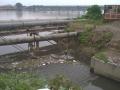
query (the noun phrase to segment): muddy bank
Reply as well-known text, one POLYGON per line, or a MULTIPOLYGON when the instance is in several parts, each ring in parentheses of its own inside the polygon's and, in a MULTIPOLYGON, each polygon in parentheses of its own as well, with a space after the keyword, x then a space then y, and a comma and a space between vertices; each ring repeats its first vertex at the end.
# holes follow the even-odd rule
POLYGON ((71 38, 67 39, 63 39, 55 41, 58 43, 56 45, 52 45, 40 48, 41 49, 30 52, 26 51, 25 52, 21 52, 5 55, 0 56, 0 67, 2 71, 2 69, 6 70, 4 69, 13 70, 11 69, 21 70, 28 69, 37 68, 43 65, 47 65, 53 63, 58 63, 71 62, 69 63, 74 62, 82 62, 89 66, 90 65, 90 61, 91 57, 93 54, 93 52, 95 52, 91 47, 86 47, 80 46, 79 40, 78 40, 75 38, 71 38), (92 50, 94 51, 92 52, 91 52, 92 50))
POLYGON ((26 51, 25 52, 21 52, 5 55, 0 56, 0 66, 1 70, 3 69, 10 70, 14 69, 18 70, 22 70, 27 69, 25 70, 29 69, 28 70, 33 68, 37 68, 43 65, 47 65, 53 63, 58 63, 71 62, 75 62, 77 61, 76 57, 75 59, 73 54, 72 56, 72 53, 69 52, 74 50, 73 49, 69 47, 69 50, 66 50, 66 47, 61 45, 60 43, 56 45, 52 45, 40 48, 41 49, 30 52, 26 51))
POLYGON ((28 72, 37 73, 42 76, 43 76, 48 79, 50 79, 59 74, 63 75, 68 78, 74 83, 79 85, 83 87, 84 90, 119 90, 120 86, 120 83, 118 83, 116 82, 103 77, 98 76, 94 74, 91 74, 89 70, 90 70, 89 63, 87 62, 90 62, 90 56, 93 54, 90 54, 90 47, 86 49, 85 47, 80 48, 80 47, 76 46, 79 45, 79 44, 76 39, 73 38, 73 42, 70 38, 70 40, 64 39, 65 40, 60 40, 57 45, 53 45, 48 47, 45 47, 35 52, 33 58, 31 53, 31 55, 26 52, 23 53, 23 52, 15 54, 11 54, 2 56, 0 58, 1 61, 8 61, 10 62, 1 62, 0 65, 0 66, 2 65, 5 67, 1 67, 1 72, 5 72, 5 70, 10 71, 10 70, 14 70, 17 72, 28 72), (84 50, 89 51, 86 55, 85 53, 87 52, 83 52, 84 50), (67 43, 68 41, 68 45, 67 43), (109 84, 109 88, 108 86, 109 84))

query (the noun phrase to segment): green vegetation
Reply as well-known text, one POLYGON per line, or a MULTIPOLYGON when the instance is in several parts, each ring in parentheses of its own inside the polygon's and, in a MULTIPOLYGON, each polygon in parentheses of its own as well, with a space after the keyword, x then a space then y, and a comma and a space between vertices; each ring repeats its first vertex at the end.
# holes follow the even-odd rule
POLYGON ((90 57, 94 56, 95 54, 96 53, 102 50, 104 50, 108 48, 106 47, 110 44, 109 43, 113 37, 113 33, 110 31, 105 29, 104 31, 104 25, 102 28, 102 26, 104 23, 105 25, 102 14, 101 9, 98 5, 94 5, 90 7, 87 10, 87 11, 86 15, 81 16, 83 17, 78 17, 74 22, 70 23, 66 30, 67 31, 77 31, 81 32, 78 38, 80 47, 83 47, 79 50, 86 54, 90 57), (103 30, 100 30, 100 28, 103 29, 103 30))
POLYGON ((87 12, 86 17, 89 19, 96 20, 100 20, 102 18, 102 14, 101 9, 98 5, 94 5, 90 7, 87 9, 87 12))
POLYGON ((95 47, 100 49, 105 47, 106 46, 108 42, 110 42, 113 36, 113 33, 111 32, 103 32, 99 33, 97 35, 97 32, 95 36, 94 34, 95 38, 94 36, 93 41, 94 42, 93 46, 95 46, 95 47), (98 35, 99 35, 99 36, 98 37, 98 35))
POLYGON ((89 28, 88 27, 85 31, 80 34, 79 39, 81 44, 82 44, 88 45, 90 42, 90 38, 91 40, 92 34, 93 34, 91 29, 89 28))
MULTIPOLYGON (((97 26, 95 25, 98 25, 98 23, 93 22, 90 20, 85 20, 77 19, 77 20, 69 24, 68 27, 67 26, 65 30, 66 32, 77 31, 81 31, 87 29, 93 29, 97 26)), ((99 24, 100 26, 100 23, 99 24)))
POLYGON ((106 64, 108 61, 108 59, 104 52, 100 52, 96 54, 95 53, 95 58, 99 58, 97 59, 104 61, 106 64))
POLYGON ((68 27, 66 29, 67 32, 79 30, 85 30, 87 28, 95 29, 97 25, 101 25, 105 23, 103 21, 102 11, 101 13, 101 8, 97 5, 93 5, 87 9, 87 13, 81 17, 78 17, 77 20, 76 18, 74 22, 70 23, 68 27))
POLYGON ((37 90, 37 89, 45 87, 46 83, 45 79, 41 79, 39 76, 31 74, 25 73, 21 73, 17 74, 13 72, 9 73, 6 73, 8 74, 2 73, 0 75, 0 90, 37 90))
POLYGON ((71 82, 63 76, 62 75, 58 75, 57 77, 51 80, 50 79, 49 85, 51 89, 52 90, 81 90, 81 88, 77 86, 72 84, 72 82, 71 82))
POLYGON ((81 33, 79 37, 80 43, 81 44, 85 45, 86 46, 96 47, 94 48, 99 49, 104 48, 107 44, 107 43, 111 41, 113 35, 112 32, 100 32, 94 31, 90 28, 87 28, 86 30, 81 33))
POLYGON ((90 6, 87 10, 87 13, 81 17, 78 18, 78 20, 83 20, 88 23, 90 24, 99 25, 100 25, 104 23, 103 20, 104 22, 101 9, 98 5, 94 5, 90 6))
POLYGON ((86 15, 82 16, 82 18, 93 20, 101 20, 102 18, 102 13, 101 8, 97 5, 93 5, 87 9, 87 11, 86 15))
POLYGON ((59 76, 57 76, 53 79, 49 81, 47 81, 41 77, 35 74, 27 73, 19 73, 11 72, 9 73, 1 73, 0 76, 0 90, 36 90, 41 88, 45 88, 47 86, 51 88, 51 90, 82 90, 77 86, 72 84, 69 80, 62 76, 57 75, 59 76))

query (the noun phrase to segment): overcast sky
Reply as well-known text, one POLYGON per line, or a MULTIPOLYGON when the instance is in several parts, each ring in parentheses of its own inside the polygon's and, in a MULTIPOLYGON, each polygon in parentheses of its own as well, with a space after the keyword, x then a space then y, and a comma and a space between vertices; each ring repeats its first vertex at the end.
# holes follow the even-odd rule
POLYGON ((0 0, 0 5, 11 4, 13 5, 18 2, 22 3, 24 5, 91 5, 96 4, 100 5, 111 4, 119 4, 120 6, 120 0, 0 0))

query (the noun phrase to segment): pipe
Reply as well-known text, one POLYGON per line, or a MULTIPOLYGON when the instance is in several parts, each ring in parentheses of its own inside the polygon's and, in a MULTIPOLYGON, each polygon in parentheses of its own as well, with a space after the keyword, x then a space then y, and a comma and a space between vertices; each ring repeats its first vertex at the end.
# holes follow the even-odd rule
POLYGON ((10 29, 20 28, 27 27, 40 26, 54 25, 52 26, 57 25, 64 25, 69 24, 67 23, 74 21, 72 20, 60 19, 62 20, 25 20, 21 21, 23 20, 19 21, 3 21, 5 22, 1 21, 0 22, 0 30, 7 29, 7 30, 10 29))
POLYGON ((41 41, 52 40, 63 38, 72 37, 76 36, 81 32, 69 32, 65 33, 53 34, 52 34, 44 36, 35 36, 35 38, 33 37, 27 36, 29 37, 23 37, 8 39, 4 39, 6 40, 0 39, 0 46, 7 45, 20 44, 24 43, 28 43, 37 41, 41 41))
POLYGON ((28 30, 27 29, 12 30, 12 31, 2 31, 0 32, 0 36, 5 36, 5 35, 12 35, 12 34, 24 34, 24 33, 30 33, 30 32, 42 32, 42 31, 50 31, 50 30, 61 30, 65 28, 65 26, 57 26, 57 27, 54 26, 54 27, 41 27, 41 28, 36 28, 36 29, 28 29, 28 30), (28 31, 29 30, 29 31, 28 31))

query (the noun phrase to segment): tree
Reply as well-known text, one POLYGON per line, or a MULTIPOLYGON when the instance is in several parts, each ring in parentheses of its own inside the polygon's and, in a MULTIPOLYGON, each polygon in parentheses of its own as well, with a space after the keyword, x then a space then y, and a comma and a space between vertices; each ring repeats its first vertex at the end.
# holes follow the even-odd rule
POLYGON ((15 4, 16 10, 22 10, 23 9, 23 5, 21 3, 17 3, 15 4))
POLYGON ((102 13, 101 9, 98 5, 94 5, 90 7, 87 9, 86 17, 87 19, 98 20, 102 18, 102 13))

